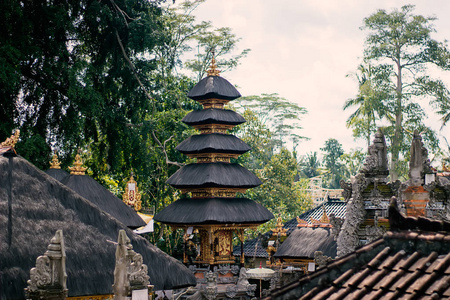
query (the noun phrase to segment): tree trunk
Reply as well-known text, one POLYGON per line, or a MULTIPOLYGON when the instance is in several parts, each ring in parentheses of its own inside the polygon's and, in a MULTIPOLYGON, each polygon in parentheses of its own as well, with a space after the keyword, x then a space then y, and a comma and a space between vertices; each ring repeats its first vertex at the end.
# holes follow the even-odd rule
POLYGON ((402 132, 402 121, 403 117, 402 112, 402 70, 400 62, 400 58, 398 55, 397 60, 397 81, 396 92, 397 96, 395 116, 396 117, 395 124, 394 139, 393 137, 392 144, 391 167, 390 173, 391 177, 391 181, 396 181, 398 178, 398 163, 399 157, 400 147, 402 140, 403 133, 402 132))

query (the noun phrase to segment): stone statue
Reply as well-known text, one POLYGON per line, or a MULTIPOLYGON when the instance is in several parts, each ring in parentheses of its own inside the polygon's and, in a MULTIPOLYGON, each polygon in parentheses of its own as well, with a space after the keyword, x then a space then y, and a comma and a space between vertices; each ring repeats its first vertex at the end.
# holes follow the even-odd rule
POLYGON ((332 261, 333 259, 330 257, 323 255, 323 252, 321 251, 315 251, 314 254, 314 261, 316 265, 318 265, 319 268, 324 267, 327 263, 332 261))

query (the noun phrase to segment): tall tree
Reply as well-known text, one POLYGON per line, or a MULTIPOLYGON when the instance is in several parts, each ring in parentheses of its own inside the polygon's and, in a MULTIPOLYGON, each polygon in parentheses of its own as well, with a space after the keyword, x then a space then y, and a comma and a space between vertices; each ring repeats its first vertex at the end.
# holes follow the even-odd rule
POLYGON ((276 93, 271 94, 254 95, 250 96, 242 97, 234 101, 233 105, 239 110, 245 107, 247 109, 251 110, 256 113, 261 123, 268 128, 269 128, 273 135, 273 147, 279 149, 285 146, 286 141, 290 140, 294 143, 298 143, 307 138, 298 134, 298 133, 302 128, 299 123, 302 115, 307 113, 307 109, 280 96, 276 93))
POLYGON ((258 172, 263 182, 262 186, 248 190, 246 196, 260 203, 273 212, 275 215, 282 214, 289 219, 303 212, 311 206, 311 200, 307 193, 303 192, 299 185, 294 184, 294 179, 297 172, 297 162, 290 151, 283 147, 279 153, 274 154, 264 167, 258 172))
POLYGON ((343 108, 345 110, 356 106, 356 109, 349 117, 346 122, 347 127, 353 129, 353 136, 356 138, 365 138, 368 146, 370 145, 372 134, 376 132, 377 128, 377 121, 381 120, 388 112, 384 110, 383 102, 390 97, 384 85, 385 81, 382 79, 386 78, 384 68, 378 68, 374 67, 369 64, 361 64, 358 68, 357 72, 353 75, 357 81, 359 86, 359 90, 356 97, 346 101, 343 108))
POLYGON ((309 153, 299 162, 301 174, 307 178, 309 178, 317 176, 321 174, 320 169, 320 161, 317 155, 317 152, 311 152, 313 153, 309 153))
POLYGON ((384 10, 380 10, 364 19, 364 25, 362 29, 368 31, 364 56, 366 61, 374 66, 378 66, 390 71, 385 79, 390 85, 390 89, 387 93, 393 95, 385 103, 386 108, 394 117, 391 121, 393 125, 390 136, 391 142, 391 180, 396 180, 399 176, 399 162, 406 137, 404 133, 409 130, 404 125, 408 123, 420 131, 426 131, 433 150, 437 148, 437 140, 432 130, 426 127, 418 116, 424 116, 424 111, 414 100, 428 96, 433 96, 435 101, 439 102, 448 101, 448 92, 442 82, 431 79, 426 73, 427 67, 433 65, 446 70, 450 67, 450 54, 445 44, 432 39, 431 33, 435 31, 433 25, 434 17, 425 17, 413 14, 414 6, 406 5, 399 10, 395 9, 389 13, 384 10), (429 89, 430 85, 436 89, 429 89))
POLYGON ((323 164, 327 171, 326 175, 328 188, 335 189, 340 188, 340 181, 345 175, 345 168, 341 160, 341 157, 344 153, 342 146, 337 139, 330 138, 326 141, 324 147, 320 149, 324 152, 323 160, 323 164))

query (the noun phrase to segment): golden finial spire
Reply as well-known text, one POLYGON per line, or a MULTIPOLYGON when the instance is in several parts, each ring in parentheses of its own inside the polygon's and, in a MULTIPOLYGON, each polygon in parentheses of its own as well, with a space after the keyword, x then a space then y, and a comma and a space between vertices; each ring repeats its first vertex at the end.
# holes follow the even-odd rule
POLYGON ((207 75, 210 76, 219 76, 220 70, 217 70, 217 67, 215 57, 215 52, 213 48, 211 51, 212 52, 212 56, 211 65, 209 70, 207 70, 207 75))
POLYGON ((16 129, 15 133, 8 138, 3 142, 1 143, 1 147, 14 147, 17 142, 18 142, 20 134, 20 130, 16 129))
POLYGON ((83 164, 81 158, 79 154, 77 154, 75 158, 74 166, 73 167, 69 167, 70 173, 72 175, 85 175, 85 172, 87 168, 82 166, 83 164))
POLYGON ((311 216, 311 223, 314 224, 329 224, 330 222, 327 214, 324 205, 322 205, 323 211, 323 213, 320 219, 319 220, 313 219, 311 216))
POLYGON ((55 149, 53 156, 52 157, 52 161, 48 163, 50 163, 50 169, 58 169, 62 168, 60 166, 61 162, 59 162, 58 157, 55 149))
POLYGON ((136 181, 134 179, 133 175, 133 171, 131 171, 131 175, 130 179, 127 183, 125 189, 125 191, 122 197, 123 197, 123 202, 128 205, 134 207, 135 211, 137 211, 141 210, 142 206, 140 205, 142 204, 141 199, 141 195, 138 189, 136 181))
POLYGON ((272 235, 274 236, 278 236, 279 234, 280 238, 282 236, 286 236, 287 229, 284 229, 283 226, 282 219, 280 215, 277 219, 277 223, 276 228, 271 231, 273 232, 272 235))

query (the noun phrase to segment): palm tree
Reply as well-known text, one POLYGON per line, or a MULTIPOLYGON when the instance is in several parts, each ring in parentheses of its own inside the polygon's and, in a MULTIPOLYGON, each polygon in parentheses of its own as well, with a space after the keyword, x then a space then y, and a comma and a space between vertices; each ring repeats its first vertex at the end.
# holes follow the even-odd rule
POLYGON ((309 178, 317 176, 321 174, 320 170, 320 166, 321 164, 317 156, 317 152, 312 152, 314 153, 309 153, 304 157, 300 163, 302 176, 303 175, 307 178, 309 178))
POLYGON ((387 99, 388 95, 377 84, 382 82, 378 79, 382 78, 384 70, 374 68, 370 65, 361 64, 358 68, 357 72, 352 75, 357 79, 359 86, 357 97, 347 100, 344 105, 343 110, 353 107, 357 107, 355 111, 350 115, 346 122, 347 128, 353 128, 353 133, 354 137, 358 137, 366 139, 368 147, 370 145, 371 135, 376 131, 377 120, 381 120, 383 116, 388 116, 389 114, 383 105, 383 101, 387 99))

